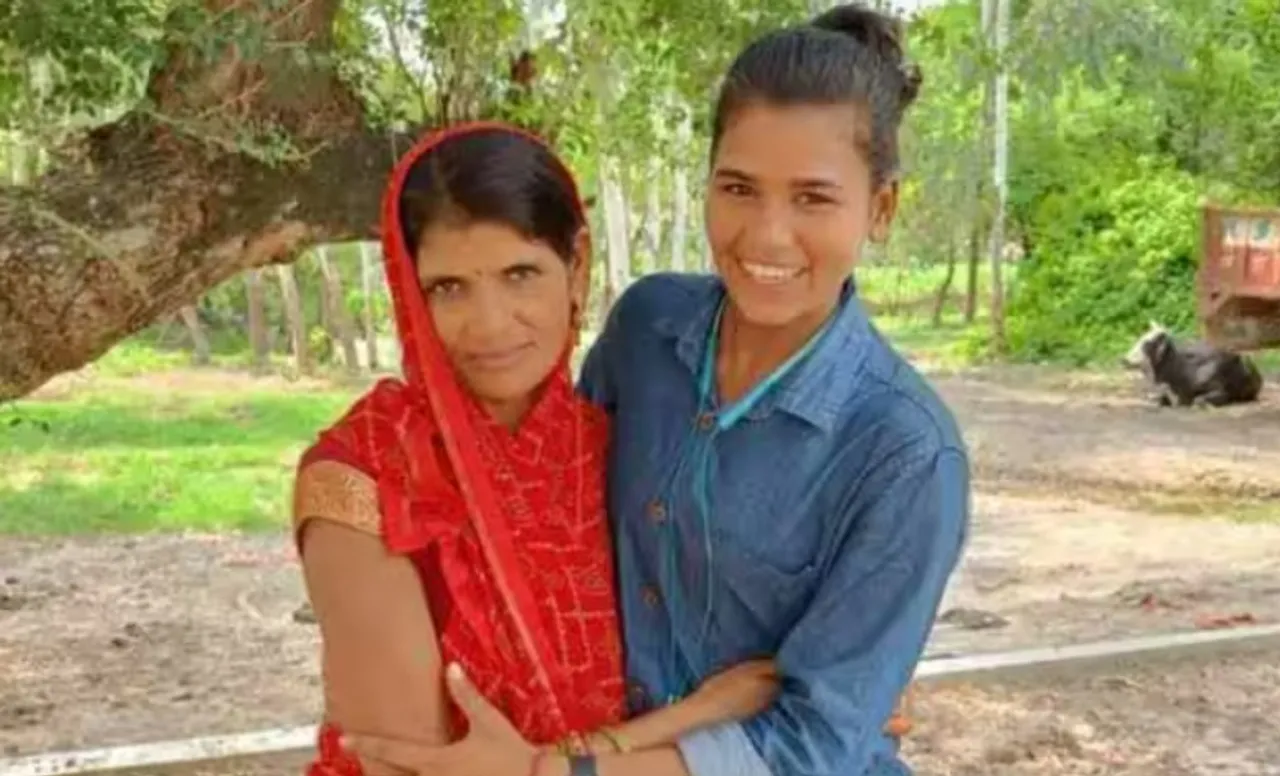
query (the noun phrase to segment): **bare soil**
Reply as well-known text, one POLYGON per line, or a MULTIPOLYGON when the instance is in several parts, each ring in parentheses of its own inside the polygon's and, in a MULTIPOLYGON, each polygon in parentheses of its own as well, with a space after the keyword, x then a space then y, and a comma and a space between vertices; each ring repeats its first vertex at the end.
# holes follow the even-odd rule
MULTIPOLYGON (((929 652, 934 655, 1066 643, 1202 627, 1209 620, 1280 622, 1280 399, 1270 395, 1260 405, 1220 411, 1158 410, 1146 406, 1125 383, 1035 370, 1002 369, 933 378, 962 421, 975 460, 975 524, 964 562, 950 590, 929 652)), ((52 750, 308 724, 320 705, 315 626, 293 618, 304 597, 289 541, 283 532, 267 536, 162 536, 44 540, 0 538, 0 757, 52 750)), ((1267 655, 1028 683, 937 686, 916 696, 916 728, 905 744, 910 759, 922 774, 987 774, 1280 775, 1280 658, 1267 655)))

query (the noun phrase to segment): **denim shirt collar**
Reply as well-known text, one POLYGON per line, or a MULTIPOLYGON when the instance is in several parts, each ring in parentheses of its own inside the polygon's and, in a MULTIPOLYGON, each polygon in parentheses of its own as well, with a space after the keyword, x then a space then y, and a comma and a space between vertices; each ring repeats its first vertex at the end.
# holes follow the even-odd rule
MULTIPOLYGON (((847 280, 843 287, 831 327, 813 352, 771 392, 746 414, 748 420, 757 421, 769 416, 774 410, 785 412, 824 432, 832 432, 841 415, 840 411, 857 392, 872 336, 871 327, 852 280, 847 280)), ((689 371, 693 382, 698 379, 709 332, 726 291, 722 281, 717 280, 688 316, 664 316, 655 320, 653 325, 658 332, 672 341, 678 359, 689 371)))

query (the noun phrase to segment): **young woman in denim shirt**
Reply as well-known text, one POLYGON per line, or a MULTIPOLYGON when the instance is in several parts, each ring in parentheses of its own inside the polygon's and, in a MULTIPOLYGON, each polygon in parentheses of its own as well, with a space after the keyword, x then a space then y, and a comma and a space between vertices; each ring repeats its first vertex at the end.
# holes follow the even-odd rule
POLYGON ((921 657, 946 583, 958 559, 969 523, 969 463, 959 430, 944 403, 871 325, 849 279, 867 241, 887 240, 898 202, 898 127, 920 84, 920 72, 905 62, 895 21, 849 4, 826 12, 807 24, 766 34, 741 51, 723 82, 715 113, 705 218, 718 276, 663 274, 641 278, 620 298, 585 363, 579 387, 614 418, 608 501, 615 537, 631 713, 639 714, 686 697, 715 672, 754 658, 773 657, 781 691, 769 709, 745 722, 725 723, 643 751, 539 756, 480 706, 469 750, 399 751, 391 741, 357 741, 357 747, 445 776, 507 776, 511 774, 634 776, 845 776, 909 774, 885 725, 921 657))

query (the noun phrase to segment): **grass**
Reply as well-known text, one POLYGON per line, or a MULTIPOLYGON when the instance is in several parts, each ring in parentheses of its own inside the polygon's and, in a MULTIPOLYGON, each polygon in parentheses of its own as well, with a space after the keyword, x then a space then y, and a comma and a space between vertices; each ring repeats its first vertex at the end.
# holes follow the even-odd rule
POLYGON ((0 534, 37 535, 110 532, 267 530, 280 528, 287 523, 289 484, 296 458, 316 432, 338 416, 355 394, 346 389, 288 392, 257 390, 218 393, 203 391, 164 394, 150 390, 119 390, 87 388, 64 399, 29 400, 0 411, 0 534))
POLYGON ((971 365, 971 360, 965 349, 966 335, 974 328, 989 325, 986 317, 982 316, 972 324, 964 324, 955 314, 945 319, 941 326, 935 327, 928 320, 913 316, 880 314, 874 320, 876 327, 906 356, 932 370, 957 370, 971 365))
MULTIPOLYGON (((335 379, 292 384, 275 376, 255 380, 247 374, 250 358, 244 343, 212 333, 212 365, 193 369, 188 351, 165 344, 181 337, 157 327, 117 346, 66 385, 0 409, 0 535, 60 535, 98 533, 261 531, 281 530, 288 520, 289 487, 297 457, 317 432, 338 417, 360 391, 335 379)), ((880 328, 915 358, 933 363, 957 364, 961 359, 956 346, 964 327, 954 324, 935 329, 909 315, 877 317, 880 328)), ((940 278, 900 272, 900 268, 867 266, 859 275, 865 293, 914 298, 931 294, 940 278)), ((269 370, 276 375, 288 370, 288 360, 278 356, 269 370)))
MULTIPOLYGON (((118 346, 70 384, 0 409, 0 535, 52 535, 160 532, 275 531, 287 525, 291 480, 297 458, 316 433, 336 419, 358 394, 360 387, 327 380, 293 383, 274 377, 254 379, 243 370, 243 359, 216 354, 212 368, 193 369, 186 354, 131 340, 118 346)), ((916 358, 951 360, 956 327, 935 330, 905 318, 885 318, 881 327, 916 358)))
MULTIPOLYGON (((930 303, 946 277, 945 265, 933 264, 922 266, 910 266, 892 263, 869 263, 858 267, 855 274, 859 294, 862 298, 884 304, 920 302, 924 300, 930 303)), ((991 290, 990 264, 984 262, 979 266, 977 281, 979 299, 983 302, 990 298, 991 290)), ((963 262, 957 265, 950 289, 951 294, 958 296, 965 292, 967 281, 967 267, 963 262)), ((1016 279, 1017 266, 1011 264, 1004 267, 1003 278, 1006 288, 1016 279)))

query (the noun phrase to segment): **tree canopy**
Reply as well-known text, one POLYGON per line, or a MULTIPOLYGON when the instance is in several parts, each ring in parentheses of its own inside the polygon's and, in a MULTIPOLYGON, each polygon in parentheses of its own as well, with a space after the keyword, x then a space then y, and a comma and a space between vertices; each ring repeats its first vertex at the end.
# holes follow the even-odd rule
MULTIPOLYGON (((468 118, 498 117, 532 127, 551 137, 592 191, 609 176, 651 223, 672 225, 677 175, 689 176, 694 205, 704 164, 711 96, 732 55, 758 31, 805 19, 815 4, 796 0, 522 0, 10 0, 0 16, 0 237, 0 399, 24 395, 57 373, 80 367, 129 335, 248 267, 289 261, 310 244, 372 236, 380 190, 396 155, 422 129, 468 118)), ((1188 325, 1199 199, 1280 204, 1280 0, 1014 0, 1012 44, 1004 61, 1011 78, 1010 232, 1027 254, 1008 304, 1009 347, 1013 356, 1086 358, 1151 312, 1188 325)), ((903 219, 890 252, 913 262, 943 262, 978 249, 992 210, 985 88, 999 63, 982 32, 978 0, 954 0, 912 17, 908 47, 925 71, 924 92, 907 125, 903 219)))

